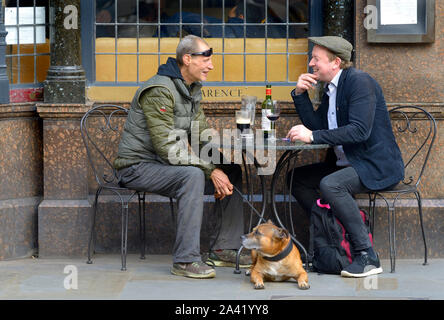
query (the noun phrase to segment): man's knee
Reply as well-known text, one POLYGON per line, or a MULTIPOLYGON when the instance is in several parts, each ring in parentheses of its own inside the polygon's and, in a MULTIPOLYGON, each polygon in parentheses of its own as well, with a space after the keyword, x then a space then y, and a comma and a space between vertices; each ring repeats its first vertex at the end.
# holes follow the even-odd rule
POLYGON ((342 183, 330 175, 328 175, 321 179, 319 187, 320 189, 321 194, 327 198, 330 194, 339 192, 344 189, 343 188, 342 183))
POLYGON ((187 182, 192 183, 200 184, 204 187, 205 181, 205 175, 203 171, 200 168, 192 166, 186 166, 188 167, 184 167, 183 177, 187 182))
POLYGON ((196 199, 204 195, 205 182, 205 176, 202 170, 199 168, 191 166, 184 166, 178 175, 176 185, 177 185, 177 189, 175 197, 180 198, 184 196, 190 196, 196 198, 196 199))

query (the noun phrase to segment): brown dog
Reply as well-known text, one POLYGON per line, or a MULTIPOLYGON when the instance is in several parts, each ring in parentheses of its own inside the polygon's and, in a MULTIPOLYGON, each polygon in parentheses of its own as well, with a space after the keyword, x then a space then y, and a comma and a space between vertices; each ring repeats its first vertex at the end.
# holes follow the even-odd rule
POLYGON ((245 248, 252 249, 251 253, 252 257, 252 265, 250 269, 250 277, 255 289, 264 289, 264 280, 277 281, 284 281, 293 278, 297 281, 299 289, 309 289, 307 272, 303 268, 299 252, 291 239, 287 230, 276 227, 270 219, 268 222, 260 225, 253 229, 251 233, 242 236, 242 243, 245 248))

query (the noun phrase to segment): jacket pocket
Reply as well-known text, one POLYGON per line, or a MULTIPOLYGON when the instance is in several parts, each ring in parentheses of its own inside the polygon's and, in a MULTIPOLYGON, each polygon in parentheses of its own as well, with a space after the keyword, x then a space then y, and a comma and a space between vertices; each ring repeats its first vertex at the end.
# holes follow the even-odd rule
POLYGON ((136 164, 129 166, 131 167, 124 168, 118 171, 119 177, 119 185, 123 187, 126 187, 129 183, 138 178, 140 174, 138 173, 137 168, 143 163, 141 162, 136 164))

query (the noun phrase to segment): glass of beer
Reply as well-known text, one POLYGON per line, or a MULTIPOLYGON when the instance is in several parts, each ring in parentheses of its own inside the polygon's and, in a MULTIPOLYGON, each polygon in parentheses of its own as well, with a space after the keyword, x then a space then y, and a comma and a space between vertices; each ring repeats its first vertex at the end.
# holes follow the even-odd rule
POLYGON ((236 124, 237 128, 240 132, 240 137, 248 137, 252 134, 250 132, 251 114, 251 110, 242 109, 240 110, 236 110, 236 124))

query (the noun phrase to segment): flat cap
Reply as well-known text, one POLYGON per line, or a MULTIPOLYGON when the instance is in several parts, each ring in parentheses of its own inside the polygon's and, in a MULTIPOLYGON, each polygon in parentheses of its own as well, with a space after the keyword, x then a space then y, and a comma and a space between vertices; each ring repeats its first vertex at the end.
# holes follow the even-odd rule
POLYGON ((345 61, 350 61, 353 48, 352 44, 344 38, 336 36, 325 36, 321 37, 309 37, 308 39, 315 44, 322 46, 328 49, 345 61))

